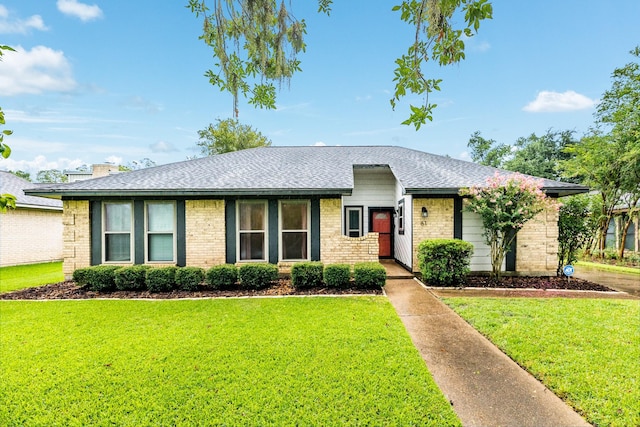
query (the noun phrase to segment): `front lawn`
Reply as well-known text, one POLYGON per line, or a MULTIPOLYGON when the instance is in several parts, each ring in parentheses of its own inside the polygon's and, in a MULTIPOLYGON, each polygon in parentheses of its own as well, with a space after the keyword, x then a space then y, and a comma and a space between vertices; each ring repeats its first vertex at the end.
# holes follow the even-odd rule
POLYGON ((302 298, 156 301, 100 300, 28 302, 0 301, 0 424, 5 425, 412 425, 461 425, 432 378, 390 303, 384 297, 320 298, 302 298))
POLYGON ((0 293, 12 291, 47 284, 56 283, 64 280, 64 276, 62 272, 62 262, 52 262, 48 263, 32 264, 6 267, 0 267, 0 293))
POLYGON ((577 409, 590 423, 599 426, 640 426, 640 300, 559 299, 527 299, 449 298, 444 301, 519 364, 530 372, 570 405, 577 409))

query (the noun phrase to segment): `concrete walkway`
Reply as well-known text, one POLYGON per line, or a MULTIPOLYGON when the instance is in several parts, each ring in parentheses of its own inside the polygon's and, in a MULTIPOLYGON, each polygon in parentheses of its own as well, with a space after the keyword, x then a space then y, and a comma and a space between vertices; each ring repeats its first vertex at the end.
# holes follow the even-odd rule
POLYGON ((589 426, 589 424, 567 405, 498 349, 414 279, 392 279, 387 281, 385 291, 438 385, 452 405, 464 426, 503 426, 534 427, 589 426))

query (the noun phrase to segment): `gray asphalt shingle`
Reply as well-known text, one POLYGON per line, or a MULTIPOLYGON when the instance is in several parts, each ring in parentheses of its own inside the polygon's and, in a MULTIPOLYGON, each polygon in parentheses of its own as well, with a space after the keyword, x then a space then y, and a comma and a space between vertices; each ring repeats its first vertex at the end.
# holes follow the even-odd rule
POLYGON ((53 200, 49 198, 27 195, 25 195, 24 190, 31 188, 37 188, 38 184, 32 183, 9 172, 4 171, 0 171, 0 194, 8 193, 16 197, 16 203, 18 207, 27 207, 62 210, 62 202, 58 200, 53 200))
MULTIPOLYGON (((30 194, 58 196, 117 195, 129 196, 140 195, 215 195, 250 194, 348 194, 353 188, 353 165, 388 165, 395 176, 408 193, 433 194, 455 194, 459 188, 484 184, 487 177, 492 176, 497 169, 447 157, 395 146, 343 146, 325 147, 308 146, 304 147, 272 147, 251 149, 180 162, 78 182, 40 187, 36 190, 30 190, 30 194)), ((585 188, 574 184, 545 180, 546 189, 560 194, 582 192, 585 188)))

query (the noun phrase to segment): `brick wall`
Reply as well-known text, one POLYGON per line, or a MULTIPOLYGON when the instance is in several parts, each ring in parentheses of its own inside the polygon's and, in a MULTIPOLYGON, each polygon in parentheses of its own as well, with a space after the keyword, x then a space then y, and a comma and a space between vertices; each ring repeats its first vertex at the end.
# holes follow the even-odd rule
POLYGON ((225 205, 223 200, 186 200, 185 205, 186 249, 186 263, 190 266, 198 266, 204 268, 208 268, 214 265, 224 264, 226 260, 225 229, 225 205))
POLYGON ((63 265, 63 271, 65 278, 69 279, 75 269, 82 268, 90 266, 91 248, 90 233, 89 210, 89 201, 63 201, 63 206, 64 210, 63 215, 63 256, 64 260, 63 265))
POLYGON ((413 227, 413 271, 418 273, 419 269, 417 255, 417 247, 424 239, 443 238, 453 239, 454 229, 454 204, 452 198, 417 198, 413 197, 413 204, 412 221, 413 227), (428 212, 428 218, 422 218, 422 207, 426 207, 428 212))
POLYGON ((321 199, 320 204, 320 216, 321 260, 325 265, 333 263, 346 263, 352 265, 357 262, 368 261, 378 261, 378 233, 371 233, 359 238, 352 238, 342 235, 342 218, 341 214, 342 208, 342 204, 340 199, 321 199))
POLYGON ((557 209, 551 208, 540 214, 525 224, 523 228, 518 232, 517 238, 516 261, 516 271, 521 273, 525 272, 531 274, 548 274, 555 275, 557 264, 558 242, 558 221, 559 215, 557 209))
POLYGON ((19 208, 14 210, 10 209, 4 214, 0 214, 0 266, 55 261, 61 260, 63 256, 63 234, 62 212, 58 210, 30 209, 19 208))

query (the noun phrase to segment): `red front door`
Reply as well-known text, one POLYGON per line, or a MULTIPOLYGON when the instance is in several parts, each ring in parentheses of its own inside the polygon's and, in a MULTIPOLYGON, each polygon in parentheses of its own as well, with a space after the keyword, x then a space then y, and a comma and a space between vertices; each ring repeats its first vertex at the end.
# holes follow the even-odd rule
POLYGON ((388 210, 375 210, 371 212, 372 229, 371 231, 379 233, 379 257, 385 258, 386 257, 392 257, 392 213, 388 210))

